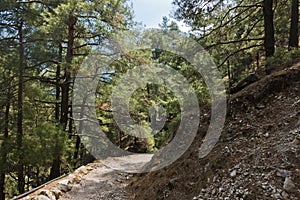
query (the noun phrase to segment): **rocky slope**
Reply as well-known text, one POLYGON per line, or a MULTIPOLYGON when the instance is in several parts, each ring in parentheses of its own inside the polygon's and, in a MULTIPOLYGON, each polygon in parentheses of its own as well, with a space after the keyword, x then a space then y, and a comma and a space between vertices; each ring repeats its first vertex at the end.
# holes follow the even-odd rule
MULTIPOLYGON (((206 131, 209 119, 209 109, 203 109, 202 112, 201 123, 198 134, 194 142, 187 152, 178 160, 170 166, 158 171, 135 176, 128 188, 131 194, 131 199, 169 199, 173 200, 180 199, 278 199, 300 199, 300 72, 300 62, 298 64, 288 69, 276 72, 251 85, 229 98, 227 120, 220 140, 211 153, 204 159, 198 159, 198 150, 201 144, 201 140, 206 131)), ((152 159, 158 159, 158 155, 152 159)))

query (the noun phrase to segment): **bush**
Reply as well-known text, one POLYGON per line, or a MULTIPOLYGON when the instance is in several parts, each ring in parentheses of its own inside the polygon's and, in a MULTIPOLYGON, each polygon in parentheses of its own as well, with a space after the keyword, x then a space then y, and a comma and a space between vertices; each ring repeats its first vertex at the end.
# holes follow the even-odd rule
POLYGON ((287 49, 283 48, 277 48, 275 53, 274 56, 271 57, 266 59, 265 63, 265 67, 267 74, 268 74, 277 69, 282 69, 286 67, 291 65, 297 61, 300 60, 300 50, 296 48, 294 48, 289 51, 287 49))

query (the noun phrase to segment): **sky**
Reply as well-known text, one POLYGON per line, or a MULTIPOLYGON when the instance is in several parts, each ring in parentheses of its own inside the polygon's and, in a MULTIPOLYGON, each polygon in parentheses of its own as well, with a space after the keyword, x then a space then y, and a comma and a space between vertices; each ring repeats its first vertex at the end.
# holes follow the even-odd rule
MULTIPOLYGON (((147 28, 159 28, 158 23, 159 25, 162 21, 162 17, 166 16, 170 19, 170 14, 173 9, 172 0, 131 0, 133 6, 135 18, 136 21, 141 22, 146 25, 147 28)), ((182 23, 178 22, 179 28, 183 31, 187 31, 188 29, 182 23)), ((175 21, 174 18, 173 21, 175 21)))

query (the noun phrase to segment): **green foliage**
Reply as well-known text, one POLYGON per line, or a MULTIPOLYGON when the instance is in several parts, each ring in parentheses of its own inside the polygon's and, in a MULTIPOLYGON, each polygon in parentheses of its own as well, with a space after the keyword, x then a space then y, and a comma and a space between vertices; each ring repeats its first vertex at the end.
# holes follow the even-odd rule
MULTIPOLYGON (((50 171, 54 160, 59 156, 61 173, 67 172, 78 166, 72 164, 83 162, 86 151, 80 146, 76 148, 81 148, 77 160, 73 159, 75 149, 76 133, 72 123, 71 117, 68 112, 68 128, 61 127, 60 120, 62 97, 62 83, 64 79, 64 71, 74 75, 85 55, 89 53, 93 45, 100 45, 106 39, 112 35, 131 26, 132 22, 132 16, 130 8, 125 0, 97 0, 87 1, 83 0, 47 1, 9 1, 5 0, 0 2, 0 113, 1 119, 6 118, 7 124, 2 120, 0 124, 0 173, 6 174, 6 181, 5 191, 0 191, 0 195, 5 192, 8 198, 18 194, 17 189, 17 178, 20 173, 18 167, 22 165, 24 169, 22 173, 27 184, 26 190, 39 185, 49 180, 50 171), (18 111, 18 82, 21 78, 18 73, 24 69, 22 86, 23 86, 21 107, 18 111), (74 36, 70 39, 69 28, 71 23, 74 23, 74 36), (22 109, 22 120, 18 121, 18 113, 22 109), (22 133, 17 129, 17 125, 22 124, 22 133), (9 108, 8 115, 6 115, 7 104, 9 108), (20 64, 20 57, 24 64, 20 64), (23 156, 19 155, 21 151, 23 156)), ((69 97, 68 104, 72 101, 69 97)))
MULTIPOLYGON (((197 1, 181 0, 174 0, 173 3, 175 6, 174 17, 179 20, 182 20, 191 27, 190 34, 205 48, 211 53, 225 80, 228 80, 228 86, 231 86, 247 74, 262 71, 264 66, 265 54, 263 47, 264 43, 264 30, 263 1, 240 0, 228 1, 218 1, 214 0, 210 1, 201 0, 197 1)), ((280 48, 287 49, 289 34, 289 26, 287 26, 290 22, 291 1, 276 1, 273 8, 274 12, 274 20, 276 45, 279 49, 275 56, 266 62, 267 64, 273 60, 275 65, 277 60, 278 65, 286 61, 290 63, 289 57, 285 52, 281 52, 280 48)))
MULTIPOLYGON (((96 102, 97 106, 98 116, 102 128, 113 143, 124 149, 128 148, 135 143, 141 148, 145 148, 145 141, 147 144, 147 151, 153 151, 165 145, 173 138, 176 133, 181 116, 181 112, 179 104, 179 100, 170 88, 167 87, 170 85, 179 88, 179 92, 186 93, 188 88, 182 88, 181 82, 177 76, 171 77, 164 79, 157 77, 153 77, 155 84, 148 83, 134 91, 129 100, 129 110, 130 116, 134 123, 148 127, 140 132, 133 132, 130 128, 127 130, 120 130, 113 119, 111 103, 112 101, 111 97, 112 91, 122 76, 135 66, 137 70, 144 65, 155 66, 159 74, 165 73, 164 68, 169 67, 175 70, 179 74, 185 77, 194 90, 198 99, 199 103, 204 104, 210 100, 207 88, 199 72, 184 59, 169 52, 164 51, 157 49, 152 50, 144 50, 133 52, 129 52, 117 61, 112 64, 109 69, 105 69, 104 73, 110 72, 110 78, 105 81, 100 81, 97 92, 99 94, 96 102), (139 136, 142 133, 146 140, 138 139, 136 141, 127 134, 139 136), (155 124, 161 124, 165 123, 161 130, 151 130, 155 124), (163 117, 166 117, 166 123, 162 121, 163 117), (159 110, 159 107, 164 108, 159 110)), ((126 80, 134 82, 136 79, 143 78, 141 74, 131 74, 132 80, 126 80)), ((124 107, 118 107, 117 112, 126 114, 124 107)), ((122 91, 127 91, 125 85, 122 91)))
POLYGON ((299 61, 300 59, 300 51, 298 48, 294 48, 290 50, 290 51, 284 48, 277 48, 275 52, 274 56, 271 57, 266 59, 265 64, 264 62, 266 70, 270 72, 277 69, 282 69, 291 65, 297 61, 299 61))
MULTIPOLYGON (((69 150, 67 146, 68 142, 68 133, 64 131, 62 131, 60 127, 58 127, 54 124, 44 122, 39 124, 38 125, 33 131, 35 137, 32 136, 28 138, 28 151, 29 149, 28 155, 30 155, 30 151, 36 151, 32 153, 34 154, 32 155, 40 155, 36 157, 41 161, 49 160, 48 161, 48 162, 52 160, 57 153, 61 153, 64 154, 69 150)), ((27 161, 33 161, 31 160, 35 158, 30 157, 27 161)), ((39 163, 38 159, 35 163, 39 163)))

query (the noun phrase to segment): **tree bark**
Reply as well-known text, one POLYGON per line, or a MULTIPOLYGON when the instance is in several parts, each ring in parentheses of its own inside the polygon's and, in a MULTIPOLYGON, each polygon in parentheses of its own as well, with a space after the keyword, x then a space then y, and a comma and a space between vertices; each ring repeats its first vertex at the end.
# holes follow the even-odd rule
POLYGON ((298 0, 292 0, 291 17, 290 33, 289 36, 289 49, 291 49, 291 47, 298 47, 299 43, 299 29, 298 25, 299 17, 299 4, 298 0))
MULTIPOLYGON (((64 71, 63 82, 61 86, 61 101, 60 124, 63 131, 66 131, 67 126, 69 117, 69 97, 70 87, 71 77, 71 73, 72 67, 71 69, 72 62, 74 55, 73 51, 74 47, 74 40, 75 36, 74 35, 75 31, 76 17, 72 16, 72 14, 70 14, 68 22, 68 36, 67 49, 66 62, 66 66, 64 67, 64 71)), ((60 176, 61 152, 57 152, 54 156, 54 160, 53 160, 50 174, 50 178, 52 179, 60 176)))
POLYGON ((74 54, 73 50, 74 46, 74 34, 75 30, 76 18, 75 17, 71 15, 69 19, 68 30, 68 38, 67 47, 66 64, 64 72, 64 80, 62 86, 62 91, 61 110, 61 118, 60 122, 62 126, 63 124, 63 129, 66 130, 67 122, 68 122, 69 106, 69 93, 70 89, 71 73, 72 68, 71 67, 74 54))
POLYGON ((5 200, 5 178, 6 174, 5 169, 0 169, 1 170, 0 175, 0 200, 5 200))
POLYGON ((23 28, 23 19, 19 18, 18 21, 19 51, 19 61, 18 82, 18 99, 17 106, 18 110, 17 115, 17 139, 18 161, 17 168, 18 186, 18 190, 20 194, 24 193, 25 191, 24 167, 23 162, 23 148, 22 150, 23 142, 23 98, 24 70, 25 66, 24 57, 24 49, 23 28))
POLYGON ((275 44, 274 29, 274 25, 273 14, 274 16, 273 9, 273 0, 264 0, 263 3, 263 7, 264 25, 264 34, 265 32, 264 40, 264 44, 266 57, 270 57, 274 55, 275 49, 275 44))
MULTIPOLYGON (((81 120, 80 121, 78 127, 77 133, 78 135, 76 137, 76 141, 74 155, 73 157, 75 161, 79 158, 79 154, 81 145, 81 140, 80 135, 82 134, 83 124, 84 122, 81 120)), ((80 119, 81 119, 83 119, 84 115, 83 115, 87 98, 87 97, 86 95, 83 99, 83 100, 80 111, 80 119)))
POLYGON ((60 91, 61 93, 60 84, 60 75, 61 71, 62 55, 62 46, 63 45, 59 44, 59 64, 57 65, 56 74, 56 96, 55 113, 55 119, 58 123, 59 122, 60 108, 60 102, 59 104, 60 96, 60 91))
POLYGON ((4 126, 4 139, 3 143, 1 147, 1 159, 0 178, 0 200, 5 200, 5 180, 7 168, 7 156, 8 148, 6 143, 8 139, 9 131, 9 126, 8 128, 9 120, 10 103, 11 95, 10 91, 8 88, 7 95, 7 99, 5 107, 4 126))

